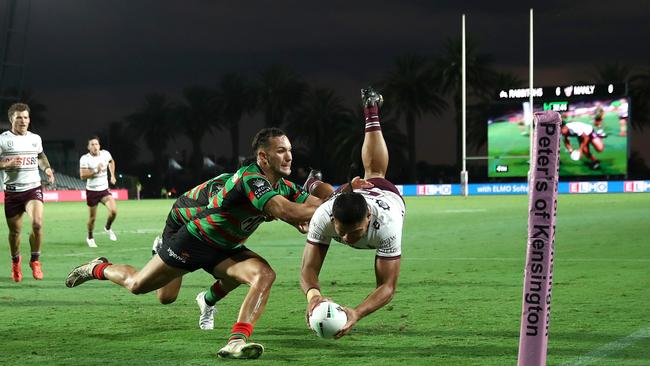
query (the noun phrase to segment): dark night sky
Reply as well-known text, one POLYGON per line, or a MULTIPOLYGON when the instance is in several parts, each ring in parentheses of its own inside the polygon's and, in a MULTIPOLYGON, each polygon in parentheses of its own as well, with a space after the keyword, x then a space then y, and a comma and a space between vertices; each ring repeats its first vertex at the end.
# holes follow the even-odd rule
MULTIPOLYGON (((106 123, 120 119, 140 106, 146 93, 157 91, 176 98, 183 87, 193 84, 214 85, 221 75, 230 71, 241 71, 252 77, 271 64, 278 63, 291 67, 311 84, 331 88, 351 103, 356 102, 359 88, 385 74, 397 56, 410 51, 430 55, 441 54, 447 38, 460 38, 460 16, 467 13, 467 37, 479 42, 479 52, 493 55, 497 70, 514 72, 528 82, 528 10, 535 8, 535 85, 569 84, 577 80, 589 80, 597 65, 618 62, 636 69, 650 66, 650 5, 647 0, 603 2, 587 1, 313 1, 219 1, 33 0, 26 56, 26 84, 48 108, 49 126, 43 127, 33 120, 33 130, 47 139, 74 138, 81 150, 85 144, 84 137, 103 128, 106 123)), ((435 121, 429 116, 418 125, 423 129, 418 136, 418 158, 433 163, 448 163, 453 160, 455 131, 450 115, 435 121)), ((242 147, 246 147, 260 123, 258 118, 245 122, 247 132, 242 135, 242 147)), ((637 149, 650 139, 650 131, 643 135, 632 131, 632 143, 637 149)), ((224 154, 228 154, 230 145, 225 132, 214 137, 223 145, 224 154)), ((642 156, 650 163, 650 150, 646 147, 642 156)), ((183 146, 185 139, 180 139, 177 146, 183 146)))

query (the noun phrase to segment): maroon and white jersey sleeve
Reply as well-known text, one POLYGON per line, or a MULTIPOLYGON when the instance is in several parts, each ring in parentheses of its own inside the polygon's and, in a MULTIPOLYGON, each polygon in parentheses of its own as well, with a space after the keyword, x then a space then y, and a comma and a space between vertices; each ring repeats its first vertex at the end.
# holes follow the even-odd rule
POLYGON ((401 244, 403 223, 405 212, 405 207, 402 198, 391 192, 374 188, 367 190, 354 190, 362 194, 366 200, 371 215, 368 230, 365 236, 355 243, 351 244, 343 242, 334 229, 332 218, 332 208, 334 199, 330 199, 319 207, 314 214, 310 222, 309 231, 307 235, 307 241, 313 244, 330 245, 331 239, 357 249, 375 249, 378 257, 399 257, 401 253, 401 244))
POLYGON ((11 192, 21 192, 38 187, 41 185, 38 163, 38 154, 43 153, 42 141, 39 135, 29 132, 25 135, 16 135, 10 131, 6 131, 0 135, 0 158, 4 161, 17 159, 19 163, 18 167, 4 169, 4 178, 5 190, 11 192))
POLYGON ((80 159, 80 168, 95 171, 100 164, 102 165, 101 171, 91 178, 88 178, 86 184, 86 189, 93 191, 102 191, 109 188, 107 175, 109 162, 113 160, 110 152, 101 149, 98 155, 94 156, 89 153, 83 155, 80 159))

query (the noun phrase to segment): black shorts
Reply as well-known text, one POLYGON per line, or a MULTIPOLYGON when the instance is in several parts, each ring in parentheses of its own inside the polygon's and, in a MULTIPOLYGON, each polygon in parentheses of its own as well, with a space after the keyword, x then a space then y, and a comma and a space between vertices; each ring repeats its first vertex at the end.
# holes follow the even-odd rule
POLYGON ((105 196, 111 196, 110 190, 106 189, 107 190, 98 191, 86 190, 86 198, 87 206, 92 207, 97 206, 102 200, 105 196))
POLYGON ((43 202, 42 188, 40 186, 23 192, 17 192, 5 191, 5 197, 4 208, 6 217, 10 218, 22 213, 25 212, 27 202, 34 200, 43 202))
POLYGON ((404 201, 403 197, 402 196, 396 186, 391 182, 383 178, 370 178, 367 180, 371 183, 377 188, 395 193, 396 194, 404 201))
POLYGON ((200 268, 211 274, 215 266, 226 259, 248 250, 245 245, 233 250, 218 249, 206 243, 192 235, 184 225, 177 232, 168 239, 163 239, 162 245, 158 250, 158 254, 165 263, 173 267, 183 269, 192 272, 200 268))
POLYGON ((193 207, 200 207, 200 202, 187 197, 183 195, 178 198, 174 203, 167 217, 165 225, 162 236, 163 237, 163 241, 168 240, 182 227, 184 226, 184 223, 176 221, 173 217, 174 211, 179 209, 193 207))

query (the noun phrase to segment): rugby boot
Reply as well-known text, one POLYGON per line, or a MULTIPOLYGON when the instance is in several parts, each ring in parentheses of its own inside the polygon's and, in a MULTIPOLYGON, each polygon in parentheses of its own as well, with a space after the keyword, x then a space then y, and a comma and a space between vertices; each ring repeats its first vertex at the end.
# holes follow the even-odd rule
POLYGON ((306 192, 311 193, 320 182, 322 182, 322 174, 320 170, 312 169, 311 170, 304 184, 303 183, 303 188, 306 192))
POLYGON ((88 262, 73 269, 68 275, 65 281, 65 285, 69 288, 75 287, 81 284, 90 280, 94 279, 93 274, 93 270, 96 265, 103 263, 108 263, 107 258, 103 257, 99 257, 88 262))
POLYGON ((199 325, 200 329, 205 330, 212 330, 214 327, 214 316, 216 312, 216 307, 208 305, 205 300, 206 291, 202 291, 196 296, 196 300, 200 310, 199 325))
POLYGON ((42 280, 43 278, 43 274, 40 261, 30 261, 30 265, 34 279, 38 280, 42 280))
POLYGON ((19 282, 22 281, 22 277, 21 262, 21 258, 19 258, 18 262, 13 262, 12 260, 12 278, 15 282, 19 282))
POLYGON ((382 95, 378 93, 370 86, 365 89, 361 89, 361 96, 362 104, 364 108, 375 106, 380 107, 382 106, 384 100, 382 95))
POLYGON ((255 359, 260 357, 264 350, 264 347, 260 344, 251 342, 247 342, 242 339, 234 339, 229 341, 225 346, 218 351, 218 355, 220 358, 241 359, 255 359))

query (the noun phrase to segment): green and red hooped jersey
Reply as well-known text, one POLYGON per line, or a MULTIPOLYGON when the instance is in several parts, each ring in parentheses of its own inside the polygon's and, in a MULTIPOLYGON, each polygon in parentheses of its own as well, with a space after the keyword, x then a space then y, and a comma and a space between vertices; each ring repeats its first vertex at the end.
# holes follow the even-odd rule
POLYGON ((184 225, 190 221, 192 217, 205 210, 211 200, 224 186, 226 182, 233 174, 231 173, 223 173, 200 184, 181 195, 174 205, 171 210, 171 216, 174 221, 180 225, 184 225))
POLYGON ((266 203, 274 196, 280 195, 293 202, 302 203, 307 199, 308 195, 302 188, 285 179, 280 179, 273 187, 258 165, 254 163, 241 168, 226 181, 225 185, 210 201, 207 207, 193 218, 187 225, 187 229, 191 234, 209 244, 226 249, 235 249, 243 245, 246 240, 266 218, 263 209, 266 203))

